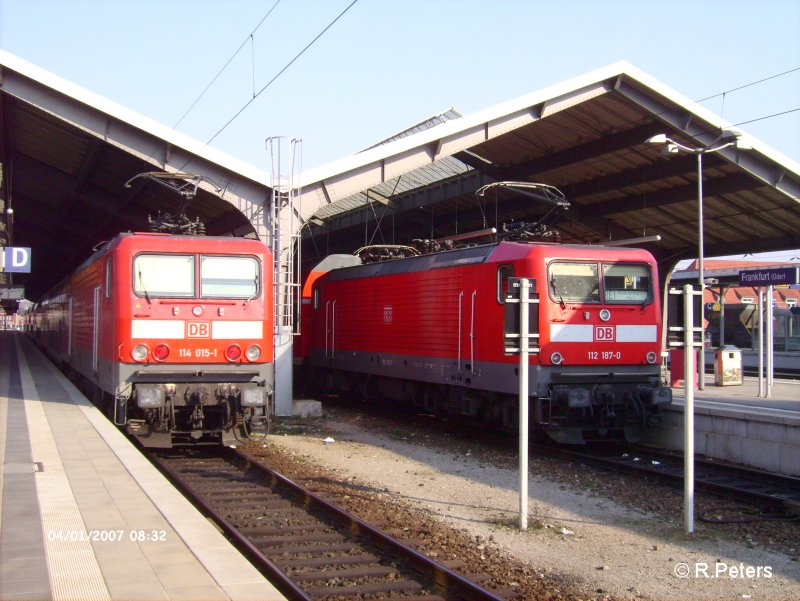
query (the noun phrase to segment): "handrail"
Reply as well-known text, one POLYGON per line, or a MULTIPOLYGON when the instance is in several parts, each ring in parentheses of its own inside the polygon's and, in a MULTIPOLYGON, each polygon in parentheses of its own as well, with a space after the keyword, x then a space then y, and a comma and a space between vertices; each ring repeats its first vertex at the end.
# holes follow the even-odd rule
POLYGON ((470 370, 473 375, 475 373, 474 360, 474 351, 475 329, 475 308, 476 302, 477 290, 474 290, 472 294, 471 315, 470 338, 470 370))
POLYGON ((461 373, 461 358, 462 336, 462 301, 464 294, 462 290, 459 295, 458 318, 458 364, 457 362, 458 373, 461 373))

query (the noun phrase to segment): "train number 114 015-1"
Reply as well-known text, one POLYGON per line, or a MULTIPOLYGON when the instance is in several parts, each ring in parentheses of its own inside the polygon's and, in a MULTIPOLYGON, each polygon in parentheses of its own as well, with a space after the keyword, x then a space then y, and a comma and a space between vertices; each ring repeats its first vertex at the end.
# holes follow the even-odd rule
POLYGON ((179 348, 179 357, 184 358, 217 358, 217 350, 215 349, 201 348, 193 349, 179 348))

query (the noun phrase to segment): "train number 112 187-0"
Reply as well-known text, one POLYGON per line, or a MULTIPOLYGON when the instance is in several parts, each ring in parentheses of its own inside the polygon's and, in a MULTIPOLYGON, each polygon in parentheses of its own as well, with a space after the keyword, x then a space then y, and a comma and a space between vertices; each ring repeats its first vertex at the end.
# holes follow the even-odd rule
POLYGON ((622 356, 621 352, 617 351, 590 351, 587 353, 589 361, 604 360, 621 360, 622 356))

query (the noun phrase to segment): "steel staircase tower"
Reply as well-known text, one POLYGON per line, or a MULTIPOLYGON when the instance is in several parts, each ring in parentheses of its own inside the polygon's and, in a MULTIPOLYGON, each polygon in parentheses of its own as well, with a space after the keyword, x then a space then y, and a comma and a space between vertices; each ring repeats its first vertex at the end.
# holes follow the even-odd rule
POLYGON ((270 159, 271 184, 270 217, 269 229, 270 235, 270 246, 273 256, 275 373, 276 396, 274 409, 277 415, 292 415, 292 359, 293 337, 300 333, 299 311, 301 299, 301 284, 300 279, 301 253, 299 219, 299 176, 302 165, 302 139, 281 136, 267 138, 266 144, 270 159))

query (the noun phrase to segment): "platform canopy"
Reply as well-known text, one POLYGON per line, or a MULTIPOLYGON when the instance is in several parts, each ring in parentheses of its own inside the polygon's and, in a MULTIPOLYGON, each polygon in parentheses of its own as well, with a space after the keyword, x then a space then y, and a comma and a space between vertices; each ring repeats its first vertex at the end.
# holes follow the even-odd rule
MULTIPOLYGON (((310 264, 333 252, 352 252, 366 243, 404 243, 416 238, 437 238, 494 226, 513 220, 536 220, 548 207, 506 189, 477 200, 474 191, 488 183, 505 180, 540 182, 560 188, 573 205, 556 226, 565 242, 597 242, 660 235, 662 240, 645 244, 665 266, 696 255, 697 231, 696 157, 679 154, 663 156, 660 147, 644 141, 661 132, 688 146, 703 146, 713 141, 729 124, 633 67, 622 62, 468 116, 451 109, 355 155, 301 174, 302 193, 296 208, 303 226, 303 262, 310 264)), ((95 245, 122 231, 147 229, 148 215, 177 211, 182 199, 174 191, 140 178, 125 186, 137 174, 149 171, 186 172, 203 177, 188 214, 206 221, 208 234, 266 236, 265 206, 271 194, 263 172, 0 50, 0 194, 12 246, 32 247, 32 274, 14 274, 14 285, 26 285, 26 297, 35 300, 85 259, 95 245)), ((753 150, 726 149, 705 158, 705 256, 800 248, 800 166, 744 133, 742 138, 753 150)))
POLYGON ((641 243, 655 254, 665 271, 679 260, 697 256, 698 234, 697 157, 689 153, 664 154, 665 145, 645 142, 660 133, 690 148, 706 147, 722 135, 739 134, 739 145, 703 156, 705 256, 781 250, 800 247, 800 165, 739 130, 733 130, 722 119, 625 62, 607 67, 465 117, 451 110, 359 154, 304 174, 302 214, 306 220, 304 235, 304 261, 311 262, 330 252, 350 252, 366 244, 405 244, 416 238, 436 239, 519 220, 537 220, 551 207, 506 189, 477 199, 474 192, 487 183, 508 180, 544 183, 559 188, 572 205, 556 225, 564 242, 597 243, 660 235, 661 240, 641 243))
MULTIPOLYGON (((32 273, 13 273, 13 284, 25 286, 27 299, 36 300, 88 257, 97 244, 123 231, 148 231, 148 216, 156 217, 159 212, 177 214, 185 197, 171 188, 142 177, 129 181, 138 174, 155 171, 184 172, 203 177, 198 183, 196 197, 189 203, 188 216, 202 219, 209 234, 263 236, 263 215, 259 208, 271 197, 263 172, 203 144, 0 50, 0 201, 5 218, 0 220, 0 245, 32 248, 32 273)), ((187 185, 187 181, 175 180, 173 184, 187 185)))

